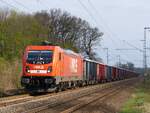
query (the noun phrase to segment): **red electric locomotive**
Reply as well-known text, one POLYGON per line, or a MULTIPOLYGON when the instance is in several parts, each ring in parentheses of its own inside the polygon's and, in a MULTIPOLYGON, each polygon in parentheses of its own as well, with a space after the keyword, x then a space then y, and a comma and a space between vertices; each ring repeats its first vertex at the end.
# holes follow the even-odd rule
POLYGON ((73 52, 73 51, 63 49, 58 46, 28 46, 25 51, 25 52, 23 56, 23 74, 21 80, 21 84, 29 91, 46 90, 50 88, 70 87, 71 86, 78 83, 79 84, 82 79, 83 71, 83 61, 82 57, 78 54, 73 52))

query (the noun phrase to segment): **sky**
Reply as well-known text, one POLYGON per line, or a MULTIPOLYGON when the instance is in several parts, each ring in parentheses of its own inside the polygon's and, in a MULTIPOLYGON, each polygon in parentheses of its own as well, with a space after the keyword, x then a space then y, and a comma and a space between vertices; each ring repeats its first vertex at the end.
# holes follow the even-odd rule
MULTIPOLYGON (((132 62, 134 63, 136 67, 142 67, 143 65, 143 53, 137 50, 134 50, 136 46, 138 49, 143 49, 143 42, 140 40, 143 40, 144 36, 144 27, 149 27, 150 25, 150 5, 149 7, 150 1, 148 0, 0 0, 0 8, 12 8, 18 11, 23 11, 27 13, 32 13, 43 10, 48 10, 54 8, 59 8, 68 12, 75 16, 82 18, 89 22, 91 26, 96 27, 98 27, 100 31, 104 33, 104 35, 99 45, 96 50, 95 50, 98 54, 103 60, 106 64, 107 59, 106 58, 107 53, 105 49, 102 48, 108 48, 109 57, 109 61, 108 64, 113 65, 119 60, 120 55, 121 63, 132 62), (131 50, 117 50, 119 49, 133 49, 131 50)), ((147 42, 147 46, 149 49, 150 45, 150 33, 148 29, 146 33, 147 42)), ((147 61, 149 67, 150 65, 150 51, 148 48, 147 53, 148 58, 147 61)))

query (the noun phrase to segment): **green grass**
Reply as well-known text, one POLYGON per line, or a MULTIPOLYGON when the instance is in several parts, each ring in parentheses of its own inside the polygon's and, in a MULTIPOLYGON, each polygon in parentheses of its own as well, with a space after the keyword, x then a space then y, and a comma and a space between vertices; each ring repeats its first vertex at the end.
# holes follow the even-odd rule
POLYGON ((142 110, 137 107, 138 106, 142 105, 143 103, 143 99, 138 98, 140 99, 131 98, 131 100, 130 98, 126 104, 125 104, 120 113, 142 113, 142 110))
POLYGON ((120 113, 144 113, 143 105, 146 103, 150 103, 150 77, 147 77, 145 81, 145 82, 139 84, 137 88, 135 90, 133 95, 125 104, 121 110, 120 113))

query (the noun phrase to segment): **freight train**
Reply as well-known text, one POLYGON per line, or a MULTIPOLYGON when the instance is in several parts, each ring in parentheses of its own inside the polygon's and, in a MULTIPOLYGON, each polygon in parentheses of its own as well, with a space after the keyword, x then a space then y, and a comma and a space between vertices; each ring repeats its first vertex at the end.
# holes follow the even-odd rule
POLYGON ((24 53, 22 61, 23 62, 22 71, 21 83, 22 85, 27 91, 32 92, 46 91, 49 89, 54 89, 57 91, 78 86, 82 86, 95 84, 103 82, 107 82, 124 79, 134 77, 136 77, 138 74, 132 71, 112 66, 107 65, 94 60, 84 59, 81 55, 70 50, 66 50, 58 46, 55 46, 45 45, 43 46, 27 46, 24 53))

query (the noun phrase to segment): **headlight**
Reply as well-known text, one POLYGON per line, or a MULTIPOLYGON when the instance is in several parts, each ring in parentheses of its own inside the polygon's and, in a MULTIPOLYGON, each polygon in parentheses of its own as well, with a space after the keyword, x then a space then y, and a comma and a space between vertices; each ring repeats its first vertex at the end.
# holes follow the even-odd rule
POLYGON ((47 70, 48 74, 49 73, 52 71, 52 67, 50 65, 47 70))
POLYGON ((29 66, 26 66, 26 72, 29 73, 30 71, 30 70, 29 66))

